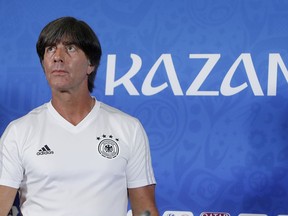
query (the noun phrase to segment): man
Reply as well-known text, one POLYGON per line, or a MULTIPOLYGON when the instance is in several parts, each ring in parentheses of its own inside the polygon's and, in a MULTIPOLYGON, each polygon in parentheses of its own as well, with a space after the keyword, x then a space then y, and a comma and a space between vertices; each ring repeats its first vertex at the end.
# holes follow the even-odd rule
POLYGON ((95 76, 100 60, 102 51, 97 36, 86 23, 71 17, 63 17, 49 23, 41 32, 36 46, 39 57, 52 93, 51 101, 33 110, 25 116, 10 123, 1 138, 0 149, 0 216, 7 216, 19 188, 21 209, 23 216, 55 216, 59 215, 80 216, 122 216, 126 215, 129 196, 133 215, 140 215, 144 212, 149 212, 153 216, 158 216, 154 197, 155 181, 151 163, 148 140, 144 130, 138 120, 116 109, 102 103, 90 95, 93 89, 95 76))

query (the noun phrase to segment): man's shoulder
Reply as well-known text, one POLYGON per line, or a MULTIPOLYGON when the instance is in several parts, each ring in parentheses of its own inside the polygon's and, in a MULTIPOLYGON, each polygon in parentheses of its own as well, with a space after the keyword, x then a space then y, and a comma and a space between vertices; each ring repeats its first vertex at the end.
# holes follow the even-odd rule
POLYGON ((21 125, 23 123, 30 122, 42 115, 47 109, 47 103, 43 104, 33 109, 29 112, 21 117, 12 121, 10 124, 15 124, 19 125, 19 124, 21 125))
POLYGON ((138 119, 135 117, 115 107, 114 107, 102 102, 100 102, 100 109, 103 115, 104 112, 109 118, 109 116, 114 117, 120 120, 123 120, 131 122, 138 122, 138 119))
POLYGON ((6 128, 3 134, 5 134, 9 133, 13 131, 15 132, 16 131, 20 132, 23 134, 27 133, 28 130, 32 130, 37 128, 42 121, 41 120, 42 117, 40 116, 45 116, 42 114, 46 112, 44 111, 47 110, 47 106, 48 105, 44 104, 40 106, 36 108, 35 108, 28 113, 23 116, 16 119, 10 122, 6 128))

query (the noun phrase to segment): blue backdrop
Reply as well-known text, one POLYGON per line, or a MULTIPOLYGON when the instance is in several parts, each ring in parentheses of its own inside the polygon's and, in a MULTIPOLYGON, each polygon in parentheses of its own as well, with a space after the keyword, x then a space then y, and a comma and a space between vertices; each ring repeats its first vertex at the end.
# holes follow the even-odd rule
POLYGON ((157 182, 156 198, 161 215, 166 211, 187 211, 199 216, 203 212, 226 212, 234 216, 246 212, 271 215, 288 214, 288 69, 288 46, 288 0, 218 0, 127 0, 123 1, 109 0, 69 0, 32 1, 0 0, 0 136, 9 122, 25 114, 32 109, 50 99, 50 92, 37 56, 35 46, 40 31, 48 22, 61 16, 74 16, 89 23, 98 35, 104 52, 96 80, 96 88, 93 94, 99 100, 116 107, 140 119, 147 131, 150 141, 153 164, 157 182))

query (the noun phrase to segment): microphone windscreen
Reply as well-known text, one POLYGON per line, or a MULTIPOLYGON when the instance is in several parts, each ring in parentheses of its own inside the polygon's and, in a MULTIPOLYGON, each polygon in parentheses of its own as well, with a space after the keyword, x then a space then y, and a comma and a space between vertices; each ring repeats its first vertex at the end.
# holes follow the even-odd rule
POLYGON ((147 210, 145 211, 144 212, 139 215, 141 216, 150 216, 150 214, 151 216, 150 211, 147 210))

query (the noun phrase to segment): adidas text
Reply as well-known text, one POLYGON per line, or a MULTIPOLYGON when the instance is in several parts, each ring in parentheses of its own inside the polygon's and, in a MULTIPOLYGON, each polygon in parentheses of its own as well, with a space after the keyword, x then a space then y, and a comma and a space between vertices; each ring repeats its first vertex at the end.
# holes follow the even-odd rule
POLYGON ((45 151, 43 152, 37 152, 37 155, 41 155, 54 154, 54 152, 52 151, 45 151))

